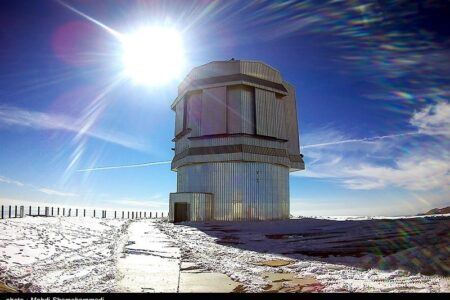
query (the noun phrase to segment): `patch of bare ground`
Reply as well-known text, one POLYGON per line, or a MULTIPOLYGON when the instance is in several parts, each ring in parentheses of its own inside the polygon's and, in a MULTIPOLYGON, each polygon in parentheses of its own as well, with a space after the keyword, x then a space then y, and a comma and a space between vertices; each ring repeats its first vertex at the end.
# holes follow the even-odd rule
POLYGON ((291 273, 279 273, 265 272, 263 274, 263 278, 270 282, 264 289, 264 293, 303 293, 320 292, 324 289, 324 285, 319 282, 315 277, 308 276, 302 277, 295 277, 295 274, 291 273))

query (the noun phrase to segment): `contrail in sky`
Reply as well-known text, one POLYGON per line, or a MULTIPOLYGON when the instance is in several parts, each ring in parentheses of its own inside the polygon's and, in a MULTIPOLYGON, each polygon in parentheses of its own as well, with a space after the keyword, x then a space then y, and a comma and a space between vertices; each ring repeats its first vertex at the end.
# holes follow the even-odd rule
POLYGON ((122 34, 121 34, 115 30, 95 19, 82 12, 71 6, 60 0, 56 0, 56 2, 70 10, 81 16, 105 30, 112 35, 120 40, 122 39, 122 34))
POLYGON ((417 135, 421 133, 416 131, 415 131, 413 132, 409 132, 405 133, 388 135, 371 137, 358 139, 352 139, 336 141, 323 143, 301 146, 302 149, 315 148, 323 147, 342 144, 358 142, 366 142, 385 139, 386 138, 400 137, 412 135, 417 135))
POLYGON ((104 170, 119 169, 128 168, 143 167, 155 165, 170 164, 171 162, 171 160, 167 161, 151 162, 146 163, 136 164, 127 165, 115 166, 98 167, 94 168, 80 169, 75 172, 86 172, 104 170))
MULTIPOLYGON (((335 145, 350 143, 361 142, 366 142, 385 139, 386 138, 400 137, 420 134, 420 132, 415 131, 413 132, 407 132, 405 133, 388 135, 371 137, 358 139, 352 139, 323 143, 313 144, 300 147, 303 149, 325 147, 335 145)), ((166 161, 150 162, 138 164, 125 165, 115 166, 111 166, 91 168, 77 170, 77 172, 86 172, 103 170, 107 170, 128 168, 143 167, 155 165, 170 164, 171 160, 166 161)))

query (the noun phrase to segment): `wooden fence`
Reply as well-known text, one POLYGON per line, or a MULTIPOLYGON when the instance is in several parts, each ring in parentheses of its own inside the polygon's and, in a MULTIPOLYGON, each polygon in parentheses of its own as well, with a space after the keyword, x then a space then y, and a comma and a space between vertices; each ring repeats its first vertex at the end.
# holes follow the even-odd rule
POLYGON ((143 219, 164 218, 164 212, 141 211, 119 210, 108 210, 71 208, 61 207, 39 206, 35 207, 29 206, 10 206, 1 205, 0 219, 13 218, 22 218, 26 216, 54 217, 58 216, 69 217, 91 217, 102 218, 125 219, 143 219))

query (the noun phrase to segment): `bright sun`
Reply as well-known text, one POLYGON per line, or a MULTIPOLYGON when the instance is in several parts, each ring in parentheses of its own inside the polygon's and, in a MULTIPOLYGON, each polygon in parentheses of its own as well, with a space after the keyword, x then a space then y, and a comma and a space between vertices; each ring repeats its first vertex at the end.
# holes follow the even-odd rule
POLYGON ((154 85, 158 85, 166 83, 171 80, 179 77, 181 71, 184 63, 184 54, 181 36, 177 31, 171 28, 157 27, 145 27, 127 36, 122 39, 123 49, 123 62, 126 75, 132 79, 136 84, 154 85))

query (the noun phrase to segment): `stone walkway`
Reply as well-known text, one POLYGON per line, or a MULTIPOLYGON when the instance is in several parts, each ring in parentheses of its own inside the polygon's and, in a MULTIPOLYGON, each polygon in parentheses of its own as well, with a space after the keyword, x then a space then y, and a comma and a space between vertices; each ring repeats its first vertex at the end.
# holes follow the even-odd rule
POLYGON ((125 292, 178 292, 180 264, 180 253, 179 248, 172 243, 169 237, 161 232, 155 227, 154 222, 147 220, 141 220, 131 224, 128 230, 129 239, 128 244, 124 250, 124 254, 118 261, 118 268, 121 279, 118 284, 118 290, 125 292))
POLYGON ((183 262, 180 255, 180 250, 170 237, 160 231, 155 225, 155 220, 141 220, 131 224, 128 230, 128 242, 125 247, 123 256, 119 258, 118 263, 119 274, 118 291, 123 292, 148 292, 152 293, 185 292, 231 292, 239 285, 227 276, 219 273, 211 273, 196 267, 195 265, 189 262, 183 262))

